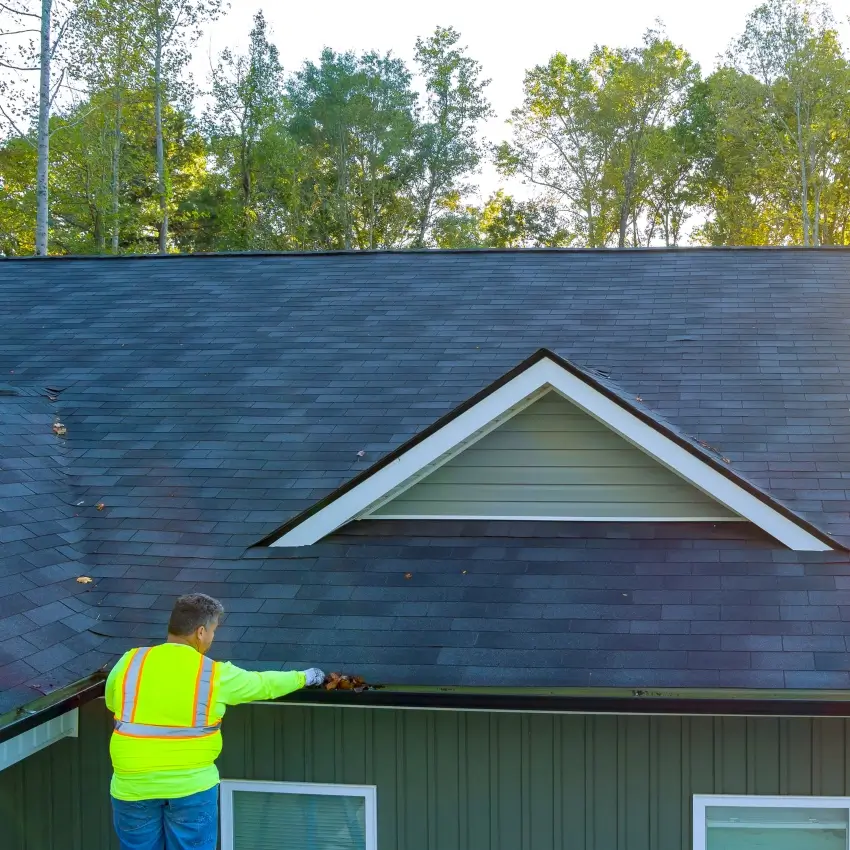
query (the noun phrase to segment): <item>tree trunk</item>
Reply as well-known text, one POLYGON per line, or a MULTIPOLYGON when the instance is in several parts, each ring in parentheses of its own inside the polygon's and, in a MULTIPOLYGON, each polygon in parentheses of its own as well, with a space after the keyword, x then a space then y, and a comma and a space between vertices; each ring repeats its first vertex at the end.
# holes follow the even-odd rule
POLYGON ((121 96, 116 90, 114 137, 112 154, 111 199, 112 224, 111 243, 112 254, 119 254, 120 238, 120 164, 122 129, 122 105, 121 96))
POLYGON ((348 204, 348 179, 344 132, 344 128, 341 121, 339 127, 338 171, 339 199, 340 210, 342 218, 344 245, 345 250, 350 250, 352 242, 348 204))
POLYGON ((163 56, 162 23, 157 9, 155 58, 154 69, 155 100, 156 146, 159 203, 161 218, 159 232, 159 254, 167 254, 167 241, 169 221, 166 188, 162 110, 162 60, 163 56))
POLYGON ((111 250, 113 254, 118 254, 120 245, 120 163, 122 139, 123 99, 123 39, 118 46, 117 66, 115 74, 114 101, 115 114, 114 119, 114 135, 112 155, 111 192, 111 211, 112 215, 111 250))
POLYGON ((622 249, 625 248, 626 236, 631 208, 631 199, 633 187, 635 164, 635 159, 634 152, 630 151, 629 167, 624 182, 624 194, 621 205, 620 214, 618 248, 622 249))
POLYGON ((814 211, 813 234, 813 246, 820 246, 820 224, 819 220, 820 216, 820 202, 821 188, 820 183, 816 183, 814 194, 814 211))
POLYGON ((435 181, 433 176, 433 172, 429 167, 430 176, 427 190, 420 217, 417 240, 414 248, 425 248, 425 239, 431 214, 431 209, 435 191, 435 181))
POLYGON ((252 180, 250 164, 252 159, 249 140, 243 127, 240 154, 241 186, 242 195, 243 247, 250 251, 253 247, 253 232, 251 216, 252 192, 252 180))
POLYGON ((800 169, 801 187, 801 207, 803 231, 803 242, 804 246, 809 246, 810 242, 810 223, 808 207, 808 178, 806 160, 803 148, 802 138, 801 105, 798 98, 796 104, 797 140, 798 153, 800 169))
POLYGON ((37 256, 46 256, 48 252, 48 225, 49 203, 48 187, 49 169, 50 108, 51 92, 51 21, 53 0, 41 0, 39 104, 37 150, 38 157, 37 166, 37 183, 36 187, 37 205, 35 247, 37 256))
POLYGON ((105 233, 102 213, 100 209, 95 208, 93 212, 94 238, 95 250, 96 254, 101 254, 105 253, 105 233))

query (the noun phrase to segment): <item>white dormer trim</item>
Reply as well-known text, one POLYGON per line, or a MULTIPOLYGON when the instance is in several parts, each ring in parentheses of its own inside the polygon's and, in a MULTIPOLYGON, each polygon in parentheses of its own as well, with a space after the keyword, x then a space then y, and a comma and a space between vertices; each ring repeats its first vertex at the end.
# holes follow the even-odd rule
POLYGON ((347 523, 365 515, 415 483, 551 390, 555 391, 656 460, 725 506, 792 549, 798 551, 830 551, 832 547, 728 475, 723 473, 614 399, 548 356, 544 356, 499 386, 393 460, 292 527, 269 545, 285 547, 296 547, 312 545, 347 523))

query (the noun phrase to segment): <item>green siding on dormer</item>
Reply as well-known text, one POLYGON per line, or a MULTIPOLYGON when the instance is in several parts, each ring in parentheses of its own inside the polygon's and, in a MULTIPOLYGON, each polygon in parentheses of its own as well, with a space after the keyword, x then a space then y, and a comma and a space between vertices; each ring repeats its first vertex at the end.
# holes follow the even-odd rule
POLYGON ((738 518, 733 512, 719 503, 559 395, 552 391, 369 515, 375 517, 424 517, 431 516, 625 519, 629 518, 722 520, 738 518))

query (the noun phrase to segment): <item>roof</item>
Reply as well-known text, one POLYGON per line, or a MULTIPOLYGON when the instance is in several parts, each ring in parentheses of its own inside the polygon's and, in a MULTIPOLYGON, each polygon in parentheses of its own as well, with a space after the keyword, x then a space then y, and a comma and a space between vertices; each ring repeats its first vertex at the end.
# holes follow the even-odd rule
POLYGON ((174 595, 196 589, 220 596, 230 612, 216 645, 218 656, 261 668, 305 664, 353 669, 386 684, 549 685, 840 688, 849 687, 850 565, 844 552, 797 553, 758 539, 727 540, 701 527, 678 539, 668 528, 574 527, 568 546, 555 528, 528 538, 522 528, 434 527, 365 540, 347 532, 298 551, 252 546, 543 348, 597 374, 677 431, 709 445, 745 480, 843 544, 850 543, 849 453, 850 399, 844 377, 850 364, 850 252, 788 251, 461 252, 1 261, 0 272, 5 324, 0 339, 0 376, 20 394, 0 396, 0 408, 22 427, 3 443, 0 527, 0 686, 7 706, 91 672, 130 646, 160 638, 174 595), (63 438, 50 431, 55 414, 68 429, 63 438), (54 509, 46 526, 26 514, 54 509))

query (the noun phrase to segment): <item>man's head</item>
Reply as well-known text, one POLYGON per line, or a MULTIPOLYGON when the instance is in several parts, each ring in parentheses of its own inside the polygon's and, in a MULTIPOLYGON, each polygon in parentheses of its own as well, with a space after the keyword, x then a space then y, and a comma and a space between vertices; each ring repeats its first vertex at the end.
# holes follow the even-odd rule
POLYGON ((196 593, 181 596, 176 601, 168 625, 168 635, 188 644, 204 655, 213 643, 215 631, 224 612, 223 604, 206 594, 196 593))

